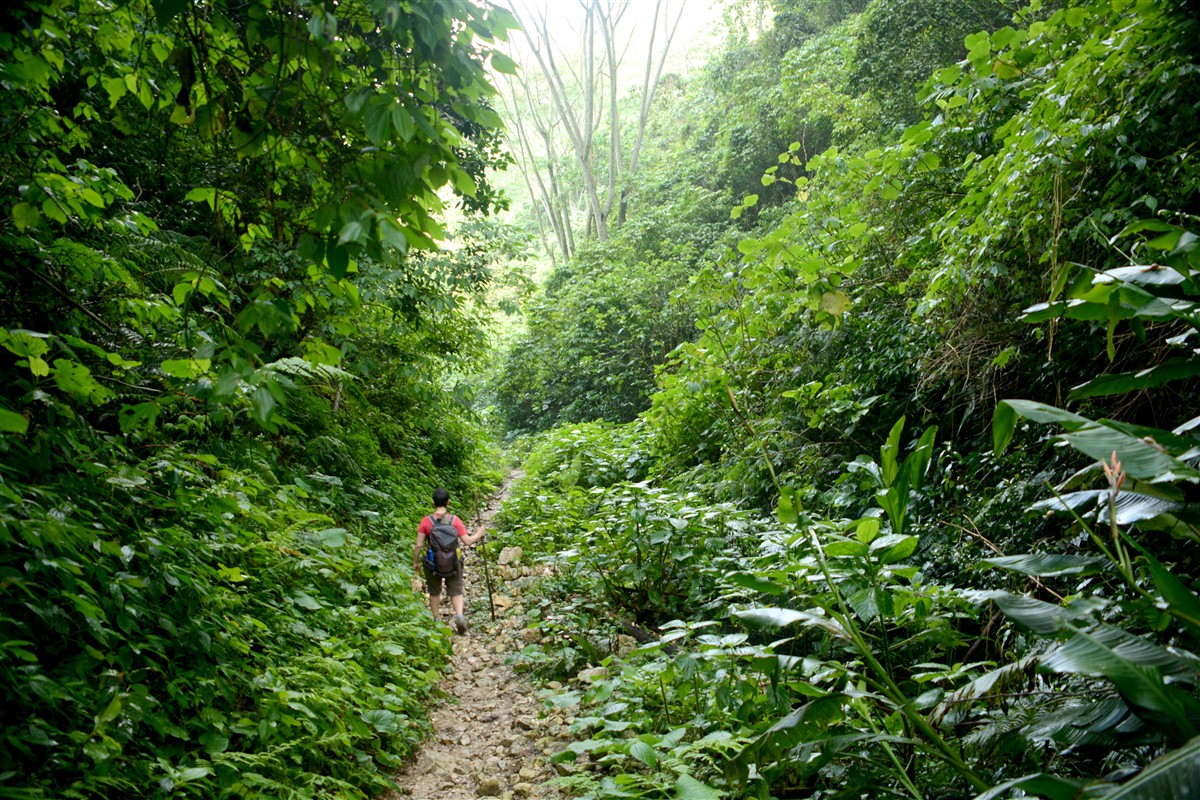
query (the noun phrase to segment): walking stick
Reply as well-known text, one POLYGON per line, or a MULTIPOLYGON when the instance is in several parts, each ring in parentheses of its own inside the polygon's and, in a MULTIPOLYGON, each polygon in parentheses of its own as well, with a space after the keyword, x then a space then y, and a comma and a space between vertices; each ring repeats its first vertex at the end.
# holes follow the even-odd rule
MULTIPOLYGON (((486 532, 485 537, 480 542, 480 553, 484 569, 486 587, 488 592, 491 616, 492 622, 496 621, 496 614, 493 596, 493 591, 486 553, 486 532)), ((477 492, 473 491, 473 503, 476 507, 476 520, 482 522, 482 515, 481 510, 478 504, 477 492)))

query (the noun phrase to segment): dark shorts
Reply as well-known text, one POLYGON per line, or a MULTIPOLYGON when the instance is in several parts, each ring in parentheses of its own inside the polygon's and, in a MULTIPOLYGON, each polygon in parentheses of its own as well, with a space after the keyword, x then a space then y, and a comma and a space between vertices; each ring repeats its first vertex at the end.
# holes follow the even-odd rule
POLYGON ((452 597, 463 595, 463 579, 461 574, 448 577, 441 577, 426 570, 425 575, 428 594, 439 596, 443 593, 443 582, 447 594, 452 597))

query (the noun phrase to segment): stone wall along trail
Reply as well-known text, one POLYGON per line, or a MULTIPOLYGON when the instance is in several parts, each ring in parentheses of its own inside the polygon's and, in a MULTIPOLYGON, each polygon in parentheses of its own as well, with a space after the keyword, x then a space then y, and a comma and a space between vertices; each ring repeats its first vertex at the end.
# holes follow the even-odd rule
MULTIPOLYGON (((404 796, 424 800, 464 800, 482 798, 558 800, 563 794, 541 784, 556 774, 554 766, 547 763, 546 758, 566 745, 569 717, 559 714, 540 718, 536 689, 521 679, 504 660, 527 643, 520 639, 522 625, 508 596, 496 594, 497 622, 491 620, 478 544, 466 550, 465 591, 470 631, 464 636, 455 636, 451 671, 441 684, 447 698, 431 716, 435 730, 412 763, 396 777, 400 791, 386 793, 379 800, 398 800, 404 796)), ((498 550, 485 539, 495 589, 498 569, 510 576, 533 571, 513 565, 498 566, 498 550)), ((482 513, 486 525, 502 503, 518 473, 513 473, 482 513)), ((447 597, 442 603, 443 621, 449 623, 453 617, 447 597)))

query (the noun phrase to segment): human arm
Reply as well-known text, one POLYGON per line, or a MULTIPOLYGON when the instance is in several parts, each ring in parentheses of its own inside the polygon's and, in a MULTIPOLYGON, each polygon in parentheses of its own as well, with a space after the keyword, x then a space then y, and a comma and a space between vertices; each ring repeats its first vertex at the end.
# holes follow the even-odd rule
POLYGON ((415 543, 413 561, 413 571, 415 575, 419 572, 420 566, 421 555, 424 549, 425 537, 423 533, 418 532, 415 543))
POLYGON ((459 536, 463 544, 468 545, 473 545, 484 537, 486 533, 485 527, 481 524, 474 534, 468 534, 467 529, 460 519, 456 517, 454 523, 459 536))
POLYGON ((432 528, 432 526, 427 516, 419 525, 414 546, 413 567, 414 575, 418 575, 421 567, 421 559, 425 549, 425 544, 426 538, 432 528))
POLYGON ((464 542, 469 545, 472 545, 484 538, 486 534, 486 528, 481 524, 477 529, 475 533, 462 537, 464 542))

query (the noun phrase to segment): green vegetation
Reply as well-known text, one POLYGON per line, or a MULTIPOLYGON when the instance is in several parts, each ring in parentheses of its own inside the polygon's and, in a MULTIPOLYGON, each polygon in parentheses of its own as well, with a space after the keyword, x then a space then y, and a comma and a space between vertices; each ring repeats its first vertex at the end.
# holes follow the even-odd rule
POLYGON ((484 351, 485 303, 507 232, 482 216, 499 202, 486 170, 504 162, 485 64, 506 68, 491 46, 512 24, 508 13, 467 4, 415 6, 373 2, 232 5, 165 1, 120 4, 31 2, 5 9, 0 44, 0 130, 0 385, 0 584, 5 594, 0 633, 5 725, 0 753, 0 797, 368 797, 390 785, 390 775, 428 731, 427 710, 450 646, 410 590, 404 551, 434 485, 460 490, 496 480, 493 449, 470 405, 465 376, 484 351), (465 211, 453 251, 437 252, 448 188, 465 211))
POLYGON ((406 547, 435 484, 465 500, 499 481, 497 435, 506 436, 528 472, 497 517, 502 539, 551 566, 529 614, 541 638, 512 657, 536 678, 567 683, 546 701, 571 710, 576 740, 558 755, 562 785, 579 798, 1159 798, 1192 796, 1200 782, 1200 422, 1200 311, 1200 25, 1183 0, 944 2, 937 0, 735 0, 724 5, 726 35, 689 74, 667 70, 669 38, 658 38, 637 82, 617 75, 618 7, 589 1, 591 61, 549 60, 549 27, 524 39, 538 55, 496 50, 515 23, 506 10, 468 3, 31 3, 0 13, 0 316, 0 588, 0 677, 6 690, 0 797, 370 797, 421 740, 450 643, 408 588, 406 547), (503 221, 502 168, 517 157, 530 199, 503 221), (550 271, 533 289, 525 276, 528 242, 541 241, 550 271), (498 309, 522 312, 497 345, 492 322, 498 309))
MULTIPOLYGON (((704 71, 675 83, 662 111, 690 110, 686 125, 656 129, 648 152, 675 154, 671 175, 645 168, 629 224, 607 235, 605 275, 623 276, 644 252, 665 252, 694 218, 682 198, 703 191, 730 198, 731 219, 708 231, 672 301, 697 327, 664 361, 626 349, 627 377, 654 368, 654 390, 632 399, 613 386, 554 368, 571 403, 503 404, 515 427, 551 429, 532 438, 526 476, 501 515, 511 538, 556 566, 532 619, 544 636, 516 657, 533 672, 560 681, 596 664, 548 703, 574 707, 577 741, 554 758, 572 766, 560 781, 578 797, 1162 797, 1194 794, 1200 741, 1197 471, 1197 316, 1200 69, 1193 46, 1200 29, 1182 2, 994 5, 911 2, 819 3, 779 0, 758 37, 733 36, 704 71), (660 241, 621 251, 637 219, 671 210, 660 241)), ((558 347, 564 364, 627 346, 618 322, 637 315, 641 293, 605 292, 583 246, 553 273, 524 338, 510 349, 507 382, 533 387, 528 366, 558 347)), ((740 33, 753 29, 753 4, 734 4, 740 33)))

